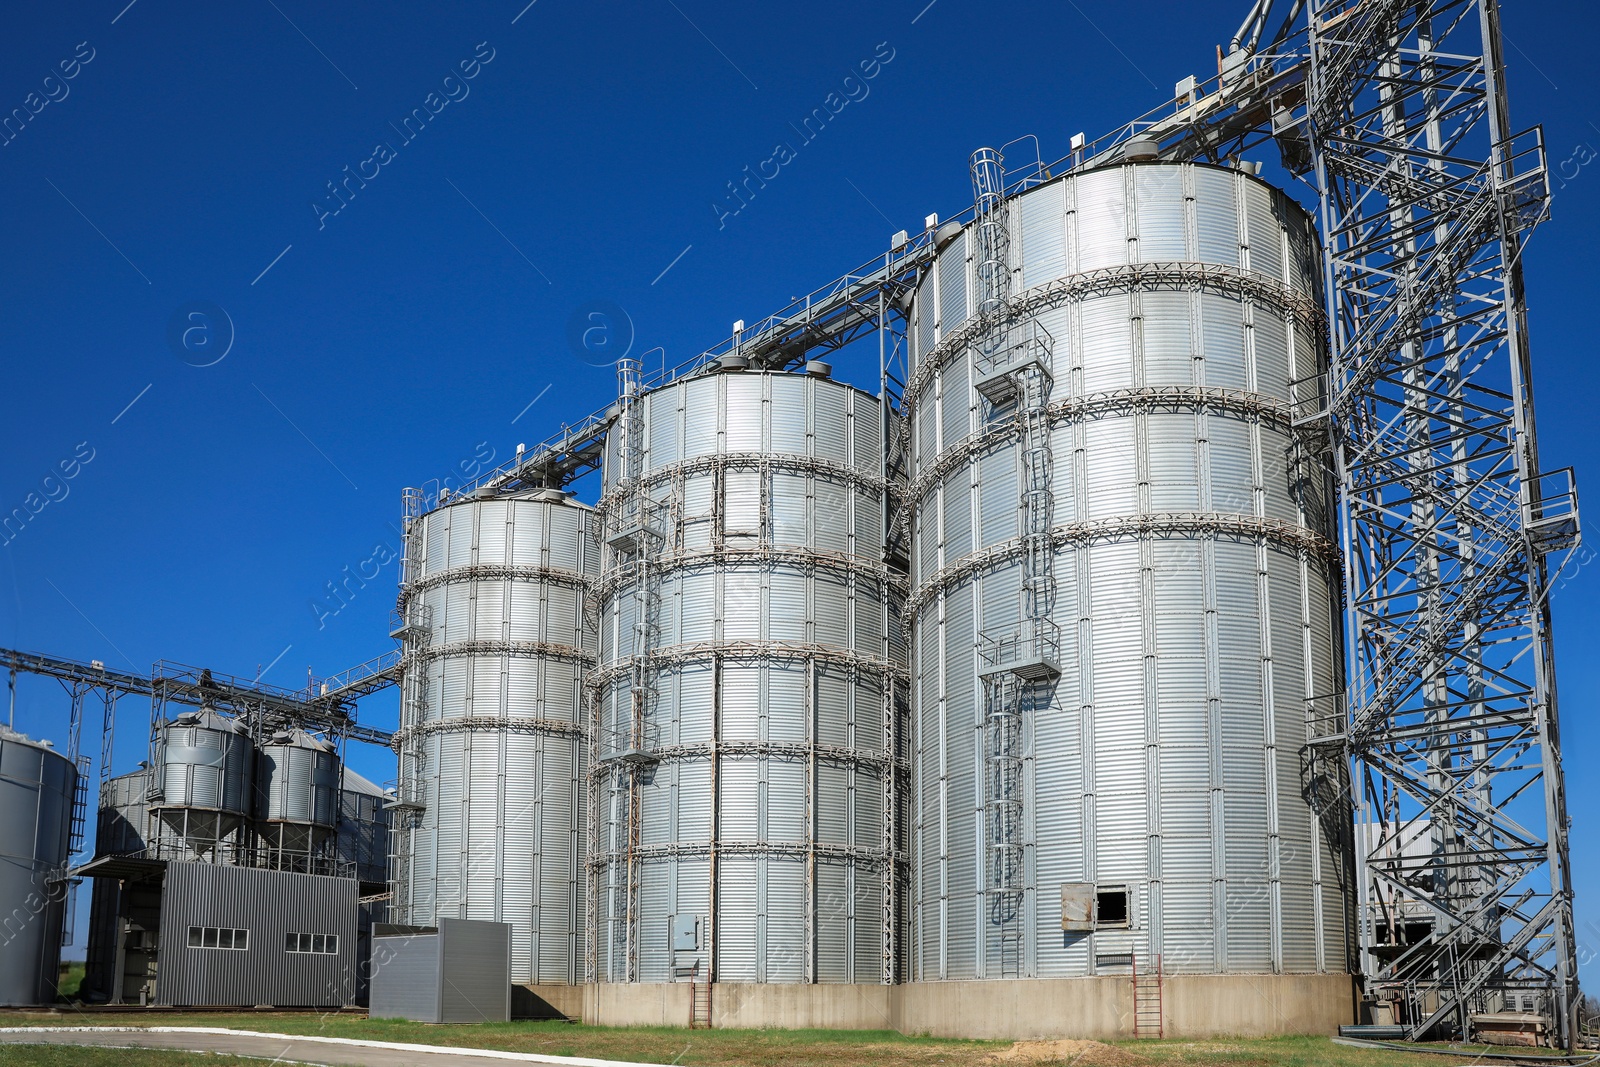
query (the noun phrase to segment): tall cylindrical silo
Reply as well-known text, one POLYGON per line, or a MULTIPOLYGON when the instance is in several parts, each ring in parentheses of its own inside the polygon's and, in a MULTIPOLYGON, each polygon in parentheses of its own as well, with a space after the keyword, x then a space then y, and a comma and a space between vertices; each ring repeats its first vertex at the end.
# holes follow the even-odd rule
POLYGON ((327 850, 339 818, 340 760, 333 744, 292 726, 276 733, 262 741, 257 755, 255 811, 255 830, 263 861, 276 869, 328 874, 335 870, 327 850))
POLYGON ((6 911, 0 917, 0 1006, 20 1006, 50 1003, 55 999, 59 968, 72 820, 77 773, 70 761, 47 743, 36 742, 0 724, 0 898, 6 911))
POLYGON ((157 749, 158 789, 151 804, 160 821, 154 826, 161 838, 162 858, 190 858, 197 856, 228 858, 243 851, 254 803, 255 748, 246 725, 207 706, 183 712, 161 728, 157 749))
POLYGON ((1296 448, 1291 409, 1299 384, 1324 370, 1313 223, 1288 197, 1240 169, 1156 163, 1091 169, 981 206, 977 221, 952 234, 917 287, 911 314, 911 620, 916 738, 914 979, 1125 975, 1131 959, 1175 973, 1346 972, 1346 916, 1337 857, 1302 794, 1300 761, 1312 699, 1328 700, 1339 680, 1331 484, 1296 448))
POLYGON ((601 662, 591 678, 594 712, 591 847, 593 966, 597 981, 840 982, 881 983, 897 976, 893 797, 903 701, 904 645, 899 619, 904 583, 885 563, 886 461, 884 414, 879 400, 823 375, 746 372, 732 359, 720 369, 640 393, 629 383, 608 443, 602 511, 607 563, 600 585, 601 662))
POLYGON ((580 980, 582 968, 583 781, 587 754, 581 710, 583 674, 595 657, 596 637, 583 620, 583 606, 599 561, 589 530, 593 512, 558 490, 543 490, 511 496, 466 497, 410 520, 404 590, 406 678, 396 744, 401 759, 392 916, 396 922, 432 926, 440 917, 498 921, 512 926, 512 978, 519 983, 568 983, 580 980))

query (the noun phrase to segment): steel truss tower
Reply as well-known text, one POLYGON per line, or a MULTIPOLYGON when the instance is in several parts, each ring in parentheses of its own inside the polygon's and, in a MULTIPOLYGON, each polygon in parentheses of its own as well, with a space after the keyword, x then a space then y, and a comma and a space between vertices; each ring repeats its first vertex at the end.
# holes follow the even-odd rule
POLYGON ((1538 129, 1515 136, 1508 123, 1496 0, 1366 3, 1310 4, 1306 119, 1320 201, 1332 360, 1325 402, 1303 420, 1315 441, 1325 430, 1339 484, 1347 602, 1347 707, 1325 706, 1335 722, 1314 743, 1348 757, 1355 814, 1359 941, 1369 993, 1404 1004, 1403 1018, 1417 1038, 1448 1021, 1468 1034, 1472 1012, 1536 1007, 1552 1013, 1565 1040, 1576 973, 1545 557, 1577 543, 1577 509, 1570 471, 1541 474, 1536 442, 1520 256, 1530 231, 1549 211, 1545 159, 1538 129))

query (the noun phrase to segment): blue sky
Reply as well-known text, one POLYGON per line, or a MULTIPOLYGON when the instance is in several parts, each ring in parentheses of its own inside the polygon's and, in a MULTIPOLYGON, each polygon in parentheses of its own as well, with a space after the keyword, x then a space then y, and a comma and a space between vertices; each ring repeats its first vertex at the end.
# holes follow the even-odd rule
MULTIPOLYGON (((1162 102, 1184 74, 1205 75, 1243 13, 1243 2, 1009 5, 1004 12, 967 0, 748 6, 699 0, 312 5, 299 0, 252 0, 224 7, 149 0, 30 6, 12 14, 0 44, 0 113, 52 97, 0 150, 5 313, 0 322, 0 511, 9 512, 54 473, 75 472, 0 554, 0 643, 144 670, 161 657, 294 686, 384 652, 394 583, 400 491, 492 457, 495 464, 613 398, 612 371, 581 359, 568 342, 571 319, 599 301, 626 311, 638 353, 658 347, 675 363, 886 249, 889 234, 971 202, 965 162, 972 148, 1036 134, 1047 159, 1065 155, 1072 133, 1100 134, 1162 102), (727 214, 726 191, 833 92, 850 101, 738 214, 727 214), (371 577, 337 614, 313 606, 345 570, 371 577), (205 304, 214 330, 171 343, 205 304)), ((1544 123, 1558 180, 1553 220, 1536 235, 1527 263, 1544 463, 1600 472, 1591 425, 1594 250, 1600 243, 1600 109, 1588 90, 1600 13, 1579 3, 1520 3, 1505 10, 1514 123, 1544 123)), ((1600 754, 1592 708, 1600 678, 1590 647, 1600 625, 1600 568, 1574 566, 1554 595, 1581 940, 1600 950, 1600 785, 1583 772, 1600 754)), ((66 702, 53 682, 21 681, 18 726, 63 741, 66 702)), ((119 770, 142 756, 147 710, 130 701, 120 722, 119 770)), ((378 781, 390 776, 387 752, 351 750, 351 763, 378 781)), ((390 694, 362 705, 365 721, 393 724, 390 694)), ((873 373, 846 365, 842 375, 869 386, 873 373)))

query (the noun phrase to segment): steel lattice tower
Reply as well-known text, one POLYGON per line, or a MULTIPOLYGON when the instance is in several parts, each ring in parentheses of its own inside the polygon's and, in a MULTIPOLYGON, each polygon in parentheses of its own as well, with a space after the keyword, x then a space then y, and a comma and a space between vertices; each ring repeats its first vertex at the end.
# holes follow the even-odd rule
POLYGON ((1309 13, 1307 121, 1321 203, 1332 366, 1324 413, 1340 488, 1347 599, 1348 711, 1323 742, 1342 740, 1351 768, 1356 825, 1361 963, 1371 991, 1401 999, 1416 1037, 1452 1016, 1465 1033, 1471 1012, 1516 1007, 1525 994, 1543 999, 1564 1031, 1576 979, 1545 556, 1576 542, 1576 505, 1569 474, 1541 475, 1535 435, 1521 257, 1529 232, 1549 210, 1543 149, 1538 130, 1514 137, 1508 123, 1496 3, 1455 1, 1426 4, 1317 3, 1309 13))

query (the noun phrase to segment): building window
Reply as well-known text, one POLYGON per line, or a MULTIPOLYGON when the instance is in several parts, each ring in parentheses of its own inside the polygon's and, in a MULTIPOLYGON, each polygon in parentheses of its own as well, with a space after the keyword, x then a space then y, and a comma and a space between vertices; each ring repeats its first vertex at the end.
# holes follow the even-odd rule
POLYGON ((286 951, 293 953, 338 954, 338 936, 333 934, 291 933, 286 934, 286 951))
POLYGON ((243 929, 189 926, 188 931, 188 948, 198 948, 246 951, 249 947, 249 931, 243 929))

